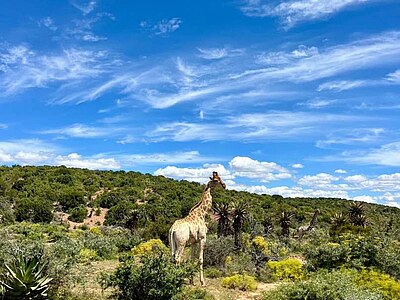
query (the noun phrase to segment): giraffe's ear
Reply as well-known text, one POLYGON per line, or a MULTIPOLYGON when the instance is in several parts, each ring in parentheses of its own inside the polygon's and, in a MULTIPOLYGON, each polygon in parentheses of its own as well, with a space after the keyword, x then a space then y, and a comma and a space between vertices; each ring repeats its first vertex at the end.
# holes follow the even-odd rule
POLYGON ((213 181, 213 178, 209 177, 211 181, 212 179, 213 181))

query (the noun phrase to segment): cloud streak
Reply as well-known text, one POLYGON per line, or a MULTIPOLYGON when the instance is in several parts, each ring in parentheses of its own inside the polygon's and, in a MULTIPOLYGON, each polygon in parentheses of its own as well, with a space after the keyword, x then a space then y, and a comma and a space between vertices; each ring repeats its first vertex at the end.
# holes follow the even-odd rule
POLYGON ((251 17, 278 17, 286 30, 302 22, 311 21, 325 18, 330 16, 349 7, 365 4, 369 2, 373 2, 373 0, 332 0, 328 1, 320 0, 302 0, 280 1, 278 5, 275 1, 269 1, 271 4, 261 0, 245 0, 243 5, 240 8, 245 15, 251 17))

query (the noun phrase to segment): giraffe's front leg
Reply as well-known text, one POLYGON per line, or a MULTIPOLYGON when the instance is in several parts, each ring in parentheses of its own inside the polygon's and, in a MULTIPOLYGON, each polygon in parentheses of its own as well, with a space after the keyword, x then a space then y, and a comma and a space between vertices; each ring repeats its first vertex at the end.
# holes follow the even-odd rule
POLYGON ((204 236, 204 237, 200 239, 199 244, 199 256, 200 274, 200 282, 202 286, 205 286, 205 283, 203 271, 204 251, 206 240, 206 236, 204 236))

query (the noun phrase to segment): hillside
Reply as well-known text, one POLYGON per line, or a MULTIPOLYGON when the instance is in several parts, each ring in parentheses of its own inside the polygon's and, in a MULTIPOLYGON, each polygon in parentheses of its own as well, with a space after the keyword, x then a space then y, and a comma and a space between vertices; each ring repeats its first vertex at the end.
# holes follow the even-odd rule
MULTIPOLYGON (((160 237, 165 240, 167 230, 174 220, 186 215, 189 210, 200 198, 203 187, 197 183, 184 181, 178 181, 158 176, 133 172, 93 171, 89 170, 47 166, 39 167, 26 166, 0 167, 0 189, 2 222, 20 221, 27 220, 35 222, 50 222, 54 216, 48 212, 53 210, 65 213, 72 213, 78 207, 87 207, 87 214, 95 217, 95 212, 91 213, 91 209, 101 208, 106 210, 111 209, 105 224, 114 225, 120 221, 112 218, 112 214, 121 210, 124 205, 138 211, 137 227, 146 227, 146 232, 151 236, 160 237), (40 214, 27 213, 29 207, 35 207, 41 210, 40 214)), ((260 195, 230 190, 228 186, 228 190, 215 190, 214 203, 227 202, 243 202, 248 204, 248 209, 253 218, 254 223, 262 225, 268 224, 277 227, 280 213, 284 211, 293 213, 293 219, 291 224, 293 228, 309 222, 315 209, 319 208, 320 212, 317 222, 319 227, 329 227, 332 216, 336 213, 344 212, 349 202, 343 199, 315 198, 284 198, 278 195, 260 195)), ((365 203, 367 220, 372 224, 382 226, 390 222, 398 224, 399 209, 380 205, 365 203)))
MULTIPOLYGON (((392 207, 331 198, 284 198, 278 195, 260 195, 217 188, 213 193, 214 215, 207 220, 209 229, 204 257, 204 263, 207 286, 201 289, 195 278, 196 289, 184 283, 199 270, 188 264, 177 266, 172 263, 167 244, 167 234, 172 222, 186 215, 200 199, 204 186, 193 182, 181 181, 135 172, 94 171, 61 167, 29 167, 0 167, 0 282, 10 280, 11 275, 5 265, 21 266, 28 259, 40 259, 46 277, 52 278, 47 299, 81 300, 86 299, 165 299, 187 300, 202 299, 304 299, 303 293, 316 293, 315 299, 344 299, 343 295, 359 299, 400 299, 400 210, 392 207), (315 227, 303 236, 299 236, 298 227, 309 223, 316 210, 320 210, 315 227), (142 286, 173 294, 178 298, 167 296, 143 296, 142 286), (340 296, 327 298, 325 294, 340 296), (164 280, 173 280, 170 286, 164 280)), ((0 285, 0 296, 8 290, 8 285, 0 285)))

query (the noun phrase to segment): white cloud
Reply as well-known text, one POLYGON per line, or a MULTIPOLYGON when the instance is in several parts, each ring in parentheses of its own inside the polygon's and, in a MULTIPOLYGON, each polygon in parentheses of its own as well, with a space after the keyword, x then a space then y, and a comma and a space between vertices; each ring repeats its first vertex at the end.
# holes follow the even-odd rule
POLYGON ((387 75, 386 80, 388 80, 390 82, 396 83, 400 83, 400 69, 394 72, 387 75))
POLYGON ((223 58, 236 56, 241 55, 245 52, 241 49, 218 48, 197 48, 197 50, 201 53, 197 55, 203 59, 214 60, 218 60, 223 58))
POLYGON ((342 156, 334 158, 332 159, 340 160, 344 160, 353 163, 368 164, 372 164, 388 166, 400 166, 400 142, 395 142, 393 143, 385 144, 379 148, 366 151, 348 151, 343 153, 342 156))
POLYGON ((121 128, 113 127, 98 127, 88 126, 84 124, 74 124, 63 128, 46 130, 38 132, 41 134, 46 134, 63 135, 71 137, 82 138, 95 138, 111 136, 123 131, 121 128))
POLYGON ((104 61, 107 56, 105 52, 95 52, 87 50, 70 49, 64 50, 62 54, 58 55, 40 55, 31 50, 26 46, 18 46, 6 49, 6 52, 0 53, 0 64, 4 64, 7 68, 7 72, 0 76, 0 91, 2 91, 4 96, 20 93, 26 89, 37 87, 42 88, 53 82, 62 83, 67 81, 70 86, 75 81, 96 77, 105 72, 107 68, 104 61))
POLYGON ((97 4, 97 2, 93 0, 85 1, 87 0, 71 0, 70 2, 73 6, 79 10, 85 15, 86 15, 92 12, 95 8, 97 4))
POLYGON ((54 20, 50 17, 47 17, 40 19, 37 23, 39 27, 45 27, 52 31, 56 31, 58 29, 56 25, 55 24, 54 20))
POLYGON ((0 129, 7 129, 8 127, 8 125, 3 123, 0 123, 0 129))
POLYGON ((238 156, 234 158, 228 163, 234 172, 234 176, 260 180, 258 181, 263 182, 267 182, 275 180, 286 179, 292 177, 289 171, 285 168, 273 162, 261 162, 252 159, 248 157, 242 157, 238 156))
POLYGON ((318 86, 318 91, 329 90, 341 91, 355 88, 364 86, 368 84, 370 84, 371 83, 365 80, 360 80, 346 81, 342 80, 344 81, 339 81, 327 82, 322 84, 318 86))
POLYGON ((0 142, 0 162, 5 163, 32 164, 43 163, 47 163, 59 148, 52 144, 36 139, 23 139, 19 140, 4 141, 0 142))
POLYGON ((163 36, 165 37, 179 29, 182 23, 183 23, 181 19, 176 17, 169 19, 164 19, 160 21, 155 24, 154 25, 146 21, 142 21, 139 25, 143 28, 154 33, 156 35, 163 36))
POLYGON ((346 145, 365 143, 370 143, 375 142, 380 140, 385 132, 385 128, 356 128, 358 129, 344 130, 338 130, 330 134, 326 140, 319 140, 316 142, 316 146, 321 148, 325 148, 330 146, 339 144, 346 145))
POLYGON ((108 170, 119 169, 121 168, 120 164, 113 158, 84 158, 80 155, 76 153, 72 153, 65 156, 59 156, 55 157, 54 162, 57 165, 64 165, 68 167, 82 168, 93 169, 104 169, 108 170))
POLYGON ((338 169, 334 171, 335 173, 340 174, 346 174, 347 172, 347 171, 342 169, 338 169))
POLYGON ((292 167, 293 168, 297 169, 301 169, 304 168, 304 165, 299 163, 295 163, 297 164, 293 164, 292 167))
POLYGON ((306 102, 302 103, 299 104, 299 105, 308 107, 312 109, 320 109, 331 105, 332 104, 337 102, 337 100, 318 99, 317 99, 313 100, 310 100, 306 102))
POLYGON ((326 189, 328 187, 332 187, 332 183, 339 180, 339 178, 329 174, 325 173, 319 173, 319 174, 311 176, 312 175, 307 175, 303 177, 298 180, 298 184, 306 186, 310 186, 315 187, 322 189, 326 189))
POLYGON ((156 165, 171 164, 187 164, 203 162, 213 160, 218 160, 214 158, 202 156, 198 151, 187 151, 185 152, 174 152, 145 154, 130 154, 116 155, 119 161, 125 166, 145 165, 150 164, 156 165))
POLYGON ((278 4, 265 4, 265 1, 257 0, 244 0, 245 4, 240 8, 245 15, 252 17, 279 17, 286 28, 294 27, 298 23, 306 21, 321 19, 336 13, 348 7, 363 4, 368 2, 372 2, 372 0, 332 0, 328 1, 322 0, 294 0, 282 2, 278 4))
POLYGON ((181 168, 173 166, 168 166, 164 168, 157 169, 154 173, 156 176, 160 175, 180 180, 185 180, 197 182, 204 184, 210 179, 207 179, 211 176, 213 171, 219 172, 218 173, 224 182, 225 181, 229 188, 228 181, 234 178, 234 177, 223 165, 219 164, 206 164, 201 168, 181 168))
POLYGON ((370 196, 369 196, 363 195, 365 196, 356 196, 352 198, 352 199, 356 201, 360 201, 370 203, 377 203, 376 199, 374 197, 370 196))
POLYGON ((210 48, 206 49, 198 48, 199 53, 200 52, 199 56, 205 59, 209 59, 213 60, 216 59, 220 59, 228 56, 228 50, 224 48, 210 48))
POLYGON ((306 112, 273 112, 263 114, 259 113, 251 114, 245 114, 229 117, 222 120, 216 124, 215 122, 209 123, 202 122, 200 123, 176 122, 161 125, 146 134, 153 141, 173 140, 174 141, 189 141, 198 140, 207 141, 218 140, 253 141, 264 140, 265 138, 282 139, 297 138, 323 131, 323 128, 329 126, 330 123, 335 124, 339 122, 343 124, 348 122, 361 121, 362 118, 350 116, 329 114, 317 114, 306 112))

